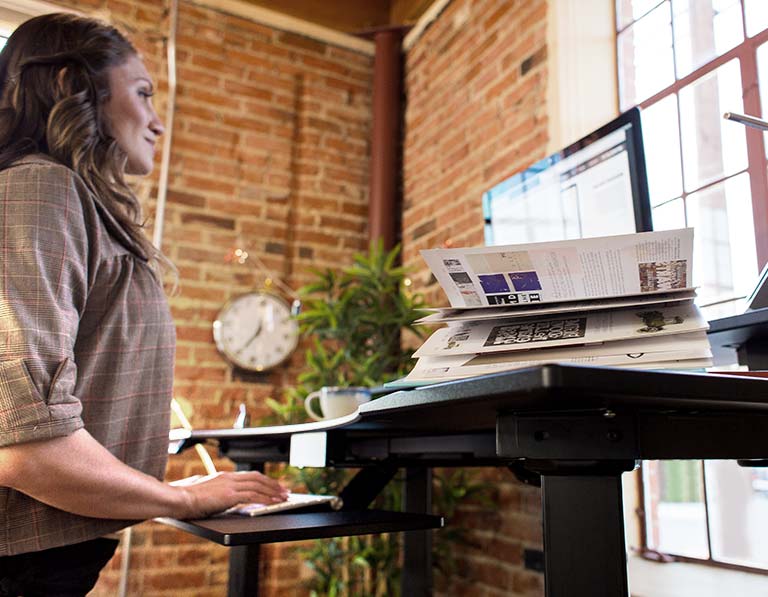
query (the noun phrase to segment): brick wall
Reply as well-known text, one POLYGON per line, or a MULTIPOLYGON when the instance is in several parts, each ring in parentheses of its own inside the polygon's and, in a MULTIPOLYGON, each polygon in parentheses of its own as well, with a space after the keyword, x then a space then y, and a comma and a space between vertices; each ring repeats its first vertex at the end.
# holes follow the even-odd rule
MULTIPOLYGON (((233 373, 215 353, 210 326, 224 300, 261 282, 253 266, 227 263, 226 254, 237 245, 256 254, 295 289, 307 280, 307 266, 338 266, 349 261, 352 252, 365 247, 372 58, 181 1, 177 44, 179 85, 163 248, 179 267, 181 293, 171 301, 179 337, 176 393, 194 405, 193 424, 200 427, 230 426, 242 401, 258 419, 265 397, 277 395, 281 386, 291 382, 301 363, 300 355, 276 374, 261 376, 233 373)), ((436 305, 442 300, 423 267, 417 251, 425 247, 476 245, 482 242, 481 192, 543 154, 547 139, 546 94, 546 0, 454 0, 406 55, 406 77, 403 239, 405 264, 416 267, 415 284, 436 305)), ((458 554, 458 573, 450 586, 439 587, 442 595, 541 595, 541 575, 522 570, 523 548, 541 546, 538 493, 511 480, 505 471, 489 470, 484 474, 494 484, 499 506, 491 511, 476 505, 460 510, 459 521, 469 526, 472 545, 458 554)), ((129 589, 130 595, 225 595, 227 550, 150 522, 134 529, 129 589)), ((164 116, 166 12, 154 0, 74 0, 60 4, 108 17, 130 29, 158 83, 159 112, 164 116)), ((268 546, 263 564, 266 582, 262 595, 304 595, 299 581, 303 573, 289 546, 268 546)), ((114 595, 119 580, 120 553, 101 578, 94 595, 114 595)), ((202 472, 194 457, 173 457, 169 469, 170 479, 202 472)), ((158 173, 136 185, 151 214, 158 173)))
MULTIPOLYGON (((198 427, 230 427, 243 401, 254 420, 265 414, 264 397, 279 396, 281 386, 292 383, 301 365, 301 350, 277 373, 261 375, 233 372, 217 354, 210 327, 224 301, 263 282, 252 258, 241 266, 226 261, 233 247, 247 248, 294 289, 308 281, 308 268, 350 264, 352 254, 367 245, 368 142, 371 117, 372 57, 181 1, 177 40, 178 84, 163 249, 179 268, 180 293, 170 300, 178 334, 175 394, 193 405, 192 424, 198 427)), ((228 550, 151 522, 134 527, 128 592, 132 596, 226 595, 228 550)), ((159 90, 155 101, 162 119, 165 115, 167 92, 165 45, 169 25, 166 5, 152 0, 75 0, 58 4, 109 19, 128 31, 142 53, 159 90)), ((302 570, 290 544, 265 547, 263 595, 303 595, 302 570)), ((118 553, 100 579, 93 595, 116 595, 122 554, 118 553)), ((170 459, 168 479, 204 472, 194 454, 170 459)), ((151 216, 157 191, 157 169, 151 178, 135 183, 151 216)))
POLYGON ((511 174, 545 155, 547 139, 546 69, 546 0, 490 0, 481 2, 454 0, 410 50, 406 58, 407 107, 405 113, 403 238, 405 263, 416 268, 420 289, 427 292, 432 304, 445 303, 435 284, 424 278, 425 269, 418 250, 446 246, 475 246, 483 244, 482 193, 511 174))
MULTIPOLYGON (((406 57, 407 106, 405 111, 403 244, 405 264, 414 268, 414 289, 424 291, 432 305, 446 304, 438 285, 431 281, 418 252, 422 248, 474 246, 483 244, 482 193, 516 171, 545 156, 548 133, 546 94, 547 79, 546 0, 454 0, 409 51, 406 57)), ((469 528, 470 545, 458 555, 456 574, 450 585, 438 584, 438 595, 509 596, 536 596, 544 594, 542 575, 523 569, 523 549, 541 547, 540 491, 516 482, 508 471, 486 470, 481 474, 493 485, 497 507, 489 510, 478 505, 462 508, 455 522, 469 528)))

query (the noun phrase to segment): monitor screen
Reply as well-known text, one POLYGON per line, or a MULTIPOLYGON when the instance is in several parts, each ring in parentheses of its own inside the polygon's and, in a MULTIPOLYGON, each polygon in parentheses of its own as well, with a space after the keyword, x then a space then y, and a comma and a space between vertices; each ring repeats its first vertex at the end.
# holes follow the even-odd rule
POLYGON ((504 245, 622 234, 652 230, 650 205, 640 122, 639 110, 635 107, 591 134, 501 182, 483 195, 486 245, 504 245))

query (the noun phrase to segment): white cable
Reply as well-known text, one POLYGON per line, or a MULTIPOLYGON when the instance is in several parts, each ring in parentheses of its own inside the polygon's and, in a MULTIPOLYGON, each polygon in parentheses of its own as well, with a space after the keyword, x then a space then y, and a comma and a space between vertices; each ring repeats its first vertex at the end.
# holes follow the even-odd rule
MULTIPOLYGON (((170 27, 167 51, 168 91, 167 106, 165 124, 165 132, 163 141, 155 220, 153 230, 153 243, 159 250, 161 247, 169 172, 169 167, 173 124, 175 109, 176 83, 176 34, 178 15, 178 5, 177 0, 170 0, 170 27)), ((118 597, 126 597, 129 573, 132 532, 132 527, 127 527, 122 534, 121 553, 122 557, 118 597)))
POLYGON ((128 574, 130 559, 130 554, 132 538, 132 527, 127 527, 122 532, 121 551, 122 555, 119 587, 118 592, 119 597, 126 597, 127 595, 128 574))
POLYGON ((163 236, 164 218, 168 184, 170 158, 175 110, 176 84, 176 35, 178 16, 178 0, 170 0, 170 27, 167 50, 168 89, 167 106, 162 151, 161 163, 153 231, 153 244, 160 250, 163 236))
MULTIPOLYGON (((208 475, 213 474, 217 472, 212 459, 206 449, 202 444, 195 444, 195 449, 203 464, 208 475)), ((192 431, 192 427, 190 423, 177 400, 174 398, 171 403, 171 408, 173 412, 179 420, 183 428, 189 431, 192 431)))

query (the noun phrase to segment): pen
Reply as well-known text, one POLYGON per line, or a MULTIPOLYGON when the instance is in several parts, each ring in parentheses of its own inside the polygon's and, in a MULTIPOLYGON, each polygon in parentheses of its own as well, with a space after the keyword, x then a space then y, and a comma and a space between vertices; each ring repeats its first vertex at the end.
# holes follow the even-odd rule
POLYGON ((730 112, 726 112, 722 117, 763 131, 768 131, 768 121, 767 121, 751 116, 737 114, 730 112))

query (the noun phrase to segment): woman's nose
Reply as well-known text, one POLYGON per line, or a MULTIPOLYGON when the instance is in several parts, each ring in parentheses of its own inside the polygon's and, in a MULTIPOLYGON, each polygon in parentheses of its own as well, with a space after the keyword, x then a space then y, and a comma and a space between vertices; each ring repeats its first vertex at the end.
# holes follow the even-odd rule
POLYGON ((159 118, 157 114, 153 108, 152 113, 152 119, 149 127, 155 135, 159 136, 165 133, 165 128, 162 122, 159 118))

